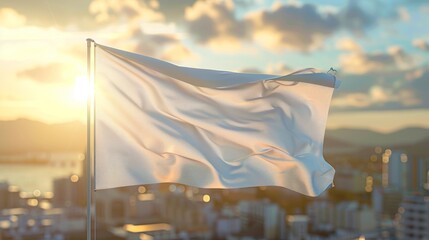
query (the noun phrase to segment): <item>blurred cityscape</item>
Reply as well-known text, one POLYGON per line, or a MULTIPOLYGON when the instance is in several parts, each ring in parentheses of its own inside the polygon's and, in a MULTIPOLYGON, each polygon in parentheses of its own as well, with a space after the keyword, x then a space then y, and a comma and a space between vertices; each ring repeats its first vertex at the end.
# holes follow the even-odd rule
MULTIPOLYGON (((325 192, 322 196, 314 198, 304 196, 288 190, 276 187, 263 187, 221 190, 202 189, 178 184, 145 185, 97 191, 93 211, 95 218, 97 239, 125 239, 130 240, 163 239, 287 239, 291 240, 300 239, 318 240, 339 239, 429 239, 429 155, 426 138, 417 143, 391 146, 376 145, 358 148, 343 141, 334 140, 332 132, 325 139, 325 158, 336 168, 335 187, 325 192)), ((66 240, 86 238, 86 172, 83 152, 61 153, 40 152, 0 156, 1 168, 5 171, 13 165, 24 164, 31 182, 31 171, 36 171, 37 166, 48 165, 50 170, 43 173, 47 175, 63 171, 63 176, 53 176, 49 189, 32 189, 20 190, 22 186, 17 186, 6 179, 0 182, 0 240, 17 239, 66 240)))

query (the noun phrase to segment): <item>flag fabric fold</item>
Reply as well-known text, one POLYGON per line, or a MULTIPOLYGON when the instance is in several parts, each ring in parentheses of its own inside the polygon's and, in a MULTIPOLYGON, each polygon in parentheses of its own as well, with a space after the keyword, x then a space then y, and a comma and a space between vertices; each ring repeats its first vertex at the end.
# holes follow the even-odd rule
POLYGON ((143 184, 164 183, 178 183, 205 188, 235 188, 257 186, 281 186, 309 196, 317 196, 332 184, 335 170, 323 159, 323 140, 332 92, 339 82, 330 74, 304 71, 283 76, 263 74, 251 74, 183 67, 145 56, 116 49, 97 44, 95 83, 95 188, 102 189, 143 184))

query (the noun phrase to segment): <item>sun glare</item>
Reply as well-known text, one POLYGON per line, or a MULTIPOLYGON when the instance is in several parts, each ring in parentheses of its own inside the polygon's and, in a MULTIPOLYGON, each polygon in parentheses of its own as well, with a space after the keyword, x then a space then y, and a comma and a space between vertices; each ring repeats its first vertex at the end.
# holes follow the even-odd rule
POLYGON ((89 83, 86 77, 84 76, 77 76, 75 80, 73 94, 73 99, 76 101, 81 103, 86 102, 89 91, 89 83))

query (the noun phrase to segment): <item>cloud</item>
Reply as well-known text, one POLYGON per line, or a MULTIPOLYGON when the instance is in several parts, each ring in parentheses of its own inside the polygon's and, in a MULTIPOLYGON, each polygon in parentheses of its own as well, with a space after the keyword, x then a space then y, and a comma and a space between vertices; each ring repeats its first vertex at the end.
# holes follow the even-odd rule
MULTIPOLYGON (((284 49, 301 51, 305 52, 319 48, 323 46, 324 41, 336 33, 344 30, 358 36, 364 36, 367 30, 374 27, 383 19, 390 16, 390 7, 377 1, 369 2, 365 2, 353 0, 349 0, 344 8, 312 4, 302 4, 298 2, 291 4, 275 4, 271 10, 262 10, 249 14, 246 18, 250 20, 252 24, 252 32, 255 38, 264 46, 275 51, 284 49)), ((402 19, 406 20, 408 12, 406 8, 399 8, 402 19)))
MULTIPOLYGON (((398 46, 391 46, 384 52, 365 52, 363 48, 351 38, 344 38, 337 41, 336 47, 346 53, 340 56, 342 86, 335 92, 332 104, 333 111, 388 110, 429 108, 429 98, 427 94, 429 90, 429 67, 416 67, 417 60, 402 48, 398 46)), ((422 47, 421 40, 414 44, 422 47)))
POLYGON ((237 15, 237 2, 230 0, 207 0, 205 1, 195 1, 193 5, 185 9, 185 19, 184 24, 190 35, 197 43, 211 47, 217 50, 229 50, 238 48, 248 42, 255 42, 267 49, 274 51, 290 50, 304 52, 308 52, 323 47, 325 40, 341 30, 345 30, 357 35, 364 35, 365 31, 376 25, 381 17, 368 11, 373 4, 364 8, 355 1, 350 1, 342 10, 329 6, 310 4, 302 4, 298 2, 285 4, 277 2, 269 9, 261 9, 248 12, 239 17, 237 15))
POLYGON ((421 109, 429 107, 429 97, 427 93, 429 90, 429 67, 424 67, 408 70, 394 70, 382 73, 371 72, 359 75, 342 74, 341 78, 343 83, 340 89, 337 90, 332 101, 332 107, 333 111, 383 110, 414 109, 421 109))
POLYGON ((340 61, 341 69, 347 73, 358 74, 362 74, 370 72, 379 72, 394 68, 395 66, 395 62, 394 57, 390 55, 385 53, 371 53, 367 54, 367 53, 354 52, 352 53, 340 56, 340 61))
POLYGON ((415 58, 411 55, 405 52, 403 48, 395 45, 388 48, 388 54, 392 56, 393 56, 397 68, 402 69, 409 69, 414 66, 415 62, 415 58))
POLYGON ((148 3, 144 1, 132 0, 111 1, 107 0, 93 0, 89 6, 89 12, 95 15, 96 21, 100 23, 106 22, 121 21, 139 20, 152 21, 164 21, 164 16, 157 10, 159 6, 155 1, 151 1, 148 3))
POLYGON ((59 83, 70 82, 74 81, 76 71, 74 69, 75 66, 70 67, 70 65, 62 63, 49 63, 51 64, 37 66, 17 72, 17 77, 23 79, 27 79, 38 82, 43 83, 59 83))
MULTIPOLYGON (((391 19, 391 15, 392 7, 379 1, 365 2, 354 0, 349 0, 345 7, 341 8, 317 4, 302 4, 298 1, 293 3, 285 4, 275 3, 271 10, 261 10, 247 15, 246 17, 251 23, 251 32, 254 33, 254 38, 267 48, 276 51, 285 49, 306 52, 322 47, 326 39, 341 31, 349 32, 357 36, 364 36, 367 31, 375 26, 384 19, 391 19)), ((395 19, 401 17, 404 21, 409 19, 409 13, 407 9, 403 7, 399 7, 395 15, 395 19)))
POLYGON ((308 51, 320 47, 325 39, 334 33, 338 29, 340 24, 337 17, 332 13, 320 13, 315 6, 310 4, 305 4, 301 6, 289 5, 277 5, 271 10, 252 13, 248 18, 252 25, 252 29, 253 37, 263 46, 274 51, 287 49, 303 51, 308 51))
POLYGON ((293 69, 286 65, 282 63, 279 63, 275 64, 271 64, 267 67, 266 71, 268 74, 279 75, 285 75, 290 73, 294 70, 293 69))
POLYGON ((260 68, 256 67, 248 67, 240 69, 239 72, 250 73, 268 74, 273 75, 280 75, 278 76, 289 74, 294 71, 294 69, 287 65, 283 63, 277 63, 273 64, 269 64, 266 68, 267 69, 261 70, 260 68))
POLYGON ((406 8, 402 6, 403 7, 398 7, 398 9, 397 9, 399 17, 402 21, 407 22, 410 20, 410 14, 408 10, 406 9, 408 8, 406 8))
POLYGON ((232 50, 240 46, 240 41, 248 36, 248 26, 245 21, 237 19, 234 13, 234 4, 232 0, 208 0, 206 1, 198 1, 193 5, 185 9, 185 19, 188 30, 198 43, 207 45, 218 50, 232 50))
POLYGON ((373 102, 382 103, 383 103, 390 100, 392 97, 391 98, 391 93, 386 89, 380 86, 376 85, 373 85, 369 90, 369 95, 373 101, 373 102))
POLYGON ((410 109, 421 108, 421 102, 415 95, 412 91, 404 90, 392 93, 389 89, 384 89, 379 86, 374 86, 369 93, 354 93, 342 96, 343 97, 336 97, 332 100, 331 105, 334 111, 343 111, 366 110, 387 110, 406 109, 410 109))
POLYGON ((26 23, 26 17, 18 13, 18 12, 11 8, 0 8, 0 26, 6 27, 9 28, 21 27, 22 26, 26 23))
POLYGON ((408 72, 409 73, 405 74, 405 79, 409 81, 411 81, 415 79, 419 78, 425 73, 423 69, 416 69, 416 70, 408 72))
POLYGON ((154 35, 146 34, 142 32, 138 29, 136 29, 131 39, 135 41, 135 45, 133 51, 150 56, 157 57, 162 50, 163 50, 166 45, 176 44, 180 41, 173 35, 165 34, 158 34, 154 35))
POLYGON ((128 26, 129 28, 128 30, 121 34, 116 38, 111 40, 109 44, 141 54, 169 61, 178 62, 185 60, 193 59, 197 59, 197 57, 188 47, 184 45, 181 39, 178 35, 169 33, 163 34, 147 34, 141 29, 137 27, 128 26))
POLYGON ((159 7, 158 9, 165 17, 167 21, 176 22, 181 22, 184 20, 185 14, 185 9, 190 6, 194 5, 194 3, 198 0, 182 0, 178 1, 164 0, 158 0, 159 7))
POLYGON ((424 14, 425 14, 429 13, 429 4, 425 5, 420 6, 419 11, 424 14))
POLYGON ((175 44, 174 44, 169 47, 167 47, 161 55, 160 58, 169 61, 178 62, 182 62, 180 61, 191 59, 196 57, 190 50, 183 45, 179 43, 175 44))
POLYGON ((287 65, 283 63, 277 63, 273 64, 269 64, 264 71, 259 68, 255 67, 249 67, 241 69, 240 72, 249 73, 258 73, 263 74, 278 75, 280 76, 289 74, 295 71, 297 69, 294 69, 287 65))
POLYGON ((427 94, 429 91, 429 68, 424 68, 420 74, 415 74, 415 78, 409 79, 403 87, 403 89, 407 91, 410 95, 414 95, 421 105, 421 107, 428 108, 429 108, 429 95, 427 94))
POLYGON ((346 109, 349 110, 353 108, 361 108, 368 107, 371 103, 371 102, 365 93, 352 93, 351 94, 343 95, 345 96, 334 97, 331 102, 331 105, 334 110, 342 110, 346 109))
POLYGON ((425 51, 429 51, 429 42, 426 41, 422 39, 416 39, 412 41, 413 46, 414 46, 420 49, 425 51))
POLYGON ((350 38, 342 38, 337 41, 336 44, 337 49, 347 51, 358 52, 362 52, 362 50, 361 46, 352 39, 350 38))
POLYGON ((398 69, 403 69, 401 70, 410 69, 414 64, 414 58, 403 50, 400 46, 390 46, 387 52, 375 52, 369 53, 363 52, 362 48, 357 43, 350 39, 342 39, 337 42, 337 48, 345 51, 348 53, 340 55, 340 63, 341 69, 345 72, 352 74, 359 74, 383 72, 390 71, 398 69))
POLYGON ((390 88, 383 86, 383 84, 373 84, 369 88, 364 91, 359 91, 340 94, 339 96, 335 96, 332 101, 332 105, 333 109, 338 110, 369 110, 374 109, 383 108, 385 104, 389 104, 401 101, 400 100, 399 96, 390 88))
POLYGON ((40 0, 33 0, 30 5, 28 0, 14 0, 12 1, 0 1, 0 8, 9 8, 13 9, 26 17, 28 25, 46 27, 54 27, 62 29, 94 30, 110 24, 115 25, 121 23, 125 23, 135 25, 142 22, 165 21, 165 14, 169 14, 169 20, 176 22, 175 17, 183 16, 185 7, 195 1, 193 0, 174 1, 168 0, 81 0, 77 1, 59 0, 54 1, 40 0))
POLYGON ((341 26, 346 29, 354 33, 359 35, 364 34, 365 30, 377 24, 377 18, 366 11, 362 7, 357 4, 358 1, 350 0, 345 8, 340 12, 339 17, 339 21, 341 22, 341 26))
POLYGON ((412 90, 406 89, 400 89, 390 88, 379 85, 374 85, 365 92, 354 92, 337 96, 334 96, 331 105, 334 111, 343 111, 366 110, 382 110, 405 109, 421 108, 421 101, 417 95, 412 90))
POLYGON ((10 8, 19 13, 26 18, 26 24, 34 26, 64 28, 73 27, 78 27, 81 29, 93 29, 97 26, 91 15, 88 11, 88 7, 90 3, 90 0, 73 1, 63 0, 47 1, 35 0, 30 2, 27 0, 14 0, 12 1, 0 1, 0 8, 10 8))

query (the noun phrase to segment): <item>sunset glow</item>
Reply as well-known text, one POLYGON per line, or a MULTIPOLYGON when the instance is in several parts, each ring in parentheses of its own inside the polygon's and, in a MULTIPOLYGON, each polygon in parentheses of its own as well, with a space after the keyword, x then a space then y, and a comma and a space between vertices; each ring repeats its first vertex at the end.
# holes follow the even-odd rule
POLYGON ((74 100, 78 103, 84 103, 88 100, 87 99, 89 92, 90 86, 89 88, 89 83, 86 76, 79 76, 75 78, 75 79, 73 91, 73 100, 74 100))
POLYGON ((428 114, 429 100, 426 96, 428 85, 426 79, 429 74, 429 37, 424 23, 429 21, 426 4, 406 4, 400 1, 382 1, 383 7, 371 3, 363 4, 352 1, 254 1, 250 4, 243 4, 230 0, 221 1, 171 2, 156 1, 126 1, 115 3, 107 1, 47 2, 48 6, 38 7, 25 4, 0 3, 0 66, 2 74, 0 85, 0 119, 14 119, 23 117, 51 122, 81 120, 88 92, 86 80, 86 38, 91 38, 101 44, 154 57, 184 66, 235 71, 257 72, 280 75, 287 74, 295 70, 310 67, 325 71, 332 67, 338 70, 338 78, 342 80, 342 85, 334 94, 327 126, 333 128, 342 127, 365 127, 385 132, 409 126, 429 126, 429 122, 420 117, 428 114), (302 24, 297 28, 287 22, 298 22, 302 24), (366 115, 377 120, 366 121, 366 115), (131 16, 126 9, 135 9, 131 16))

